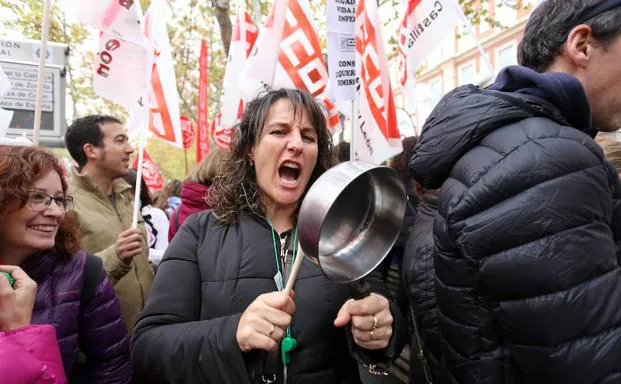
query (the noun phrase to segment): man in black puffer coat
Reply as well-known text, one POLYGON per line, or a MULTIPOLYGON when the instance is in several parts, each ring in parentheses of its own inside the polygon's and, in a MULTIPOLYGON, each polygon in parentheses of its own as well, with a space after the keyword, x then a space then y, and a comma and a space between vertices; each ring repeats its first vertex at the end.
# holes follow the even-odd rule
POLYGON ((438 324, 436 306, 434 262, 435 247, 433 233, 434 218, 438 210, 437 200, 439 191, 417 188, 419 199, 413 226, 411 226, 405 247, 402 269, 403 284, 413 311, 413 316, 417 322, 417 329, 420 336, 420 340, 414 335, 411 341, 409 383, 423 383, 430 379, 437 384, 443 384, 447 382, 446 375, 441 365, 441 339, 438 324), (420 360, 418 352, 421 347, 429 366, 429 371, 425 373, 426 367, 420 360))
POLYGON ((428 119, 411 162, 413 175, 425 188, 441 188, 434 227, 436 288, 440 331, 443 338, 443 363, 454 383, 531 383, 587 384, 621 382, 621 273, 614 243, 621 238, 621 213, 616 202, 620 186, 615 170, 607 162, 593 138, 598 130, 613 131, 621 127, 621 0, 547 0, 532 13, 519 49, 520 66, 504 68, 490 89, 482 90, 472 86, 461 86, 444 97, 428 119))

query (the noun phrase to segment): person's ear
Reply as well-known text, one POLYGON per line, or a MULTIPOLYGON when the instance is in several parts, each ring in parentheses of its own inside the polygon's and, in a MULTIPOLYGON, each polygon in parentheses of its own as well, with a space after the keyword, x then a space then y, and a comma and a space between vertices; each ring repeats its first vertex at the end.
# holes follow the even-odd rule
POLYGON ((575 66, 579 68, 585 68, 593 58, 593 54, 595 47, 595 41, 591 27, 583 24, 573 28, 568 35, 565 48, 565 55, 570 62, 575 66))
POLYGON ((84 144, 83 149, 87 159, 96 159, 98 156, 98 148, 94 145, 90 143, 86 143, 88 144, 84 144))

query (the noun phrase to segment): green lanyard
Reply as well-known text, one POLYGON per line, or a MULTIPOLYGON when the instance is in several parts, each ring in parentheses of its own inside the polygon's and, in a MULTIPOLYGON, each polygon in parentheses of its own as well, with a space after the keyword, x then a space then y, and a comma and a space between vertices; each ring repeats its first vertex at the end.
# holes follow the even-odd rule
MULTIPOLYGON (((291 327, 289 326, 285 332, 285 336, 281 343, 281 349, 282 361, 285 366, 291 362, 291 358, 290 353, 295 349, 297 345, 297 341, 291 336, 291 327)), ((266 219, 270 226, 273 240, 273 246, 275 258, 275 261, 278 273, 281 277, 281 279, 284 278, 281 270, 279 258, 277 248, 275 233, 273 226, 270 220, 266 218, 266 219)), ((295 261, 297 244, 297 237, 298 231, 296 225, 294 232, 294 238, 292 265, 295 261)))

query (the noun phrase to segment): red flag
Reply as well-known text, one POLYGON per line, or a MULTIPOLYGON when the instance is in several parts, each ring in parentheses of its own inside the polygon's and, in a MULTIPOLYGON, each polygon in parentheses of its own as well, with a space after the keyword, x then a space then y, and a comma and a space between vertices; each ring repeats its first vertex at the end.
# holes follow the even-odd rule
POLYGON ((355 140, 357 156, 361 159, 378 164, 402 151, 402 147, 397 123, 396 112, 388 70, 388 66, 384 52, 383 41, 377 7, 375 0, 358 0, 356 11, 356 66, 361 84, 358 100, 359 106, 359 114, 358 125, 355 132, 360 137, 355 140))
POLYGON ((211 128, 213 137, 216 145, 219 149, 224 150, 230 150, 231 143, 235 132, 236 127, 222 127, 221 114, 218 114, 212 122, 212 126, 211 128))
POLYGON ((258 54, 251 54, 241 76, 240 86, 249 88, 245 95, 249 100, 257 90, 257 84, 269 84, 274 88, 284 87, 301 89, 309 93, 319 101, 325 104, 330 111, 328 118, 328 128, 333 129, 338 128, 339 124, 338 110, 328 102, 328 73, 317 34, 312 22, 312 15, 306 0, 283 0, 274 2, 269 16, 260 32, 253 51, 258 54), (275 71, 271 63, 271 58, 277 54, 275 71), (281 13, 285 14, 283 22, 279 22, 281 13), (280 9, 286 5, 285 13, 280 9))
POLYGON ((151 1, 150 7, 145 17, 145 34, 153 49, 153 60, 149 98, 147 106, 150 111, 148 125, 150 131, 161 139, 181 148, 183 144, 180 121, 179 102, 174 66, 163 8, 163 1, 151 1))
POLYGON ((207 45, 205 40, 202 40, 201 45, 199 64, 200 71, 199 84, 198 112, 197 123, 197 150, 196 161, 200 162, 203 157, 206 157, 210 150, 208 120, 207 116, 208 88, 208 58, 207 45))
MULTIPOLYGON (((150 191, 155 191, 160 190, 164 188, 164 181, 159 170, 157 166, 153 161, 145 148, 143 155, 142 172, 142 176, 146 184, 150 191)), ((135 156, 133 164, 133 168, 136 169, 138 168, 138 156, 135 156)))
POLYGON ((190 148, 194 140, 195 133, 193 125, 191 120, 186 116, 181 116, 181 123, 183 143, 183 147, 186 149, 190 148))

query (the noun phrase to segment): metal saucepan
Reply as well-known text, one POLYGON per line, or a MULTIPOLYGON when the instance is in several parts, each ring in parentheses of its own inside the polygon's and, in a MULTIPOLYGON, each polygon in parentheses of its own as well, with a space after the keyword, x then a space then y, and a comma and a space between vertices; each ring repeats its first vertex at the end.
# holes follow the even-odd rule
POLYGON ((337 165, 324 173, 309 189, 302 203, 298 218, 299 243, 304 254, 321 268, 324 274, 330 279, 344 283, 358 282, 377 267, 391 250, 400 233, 406 206, 406 193, 404 184, 396 171, 391 168, 360 161, 349 161, 337 165))

